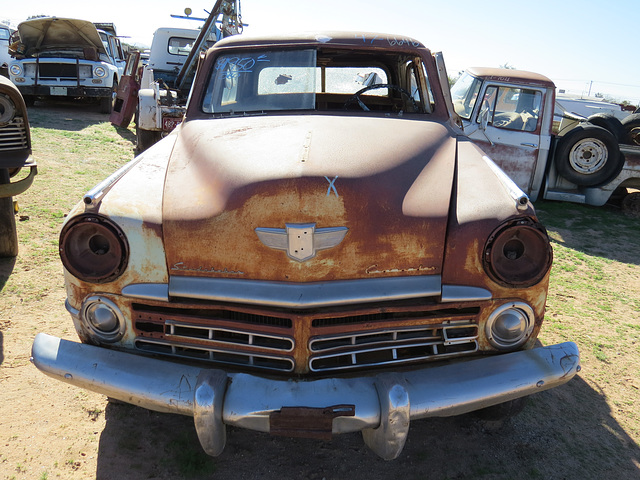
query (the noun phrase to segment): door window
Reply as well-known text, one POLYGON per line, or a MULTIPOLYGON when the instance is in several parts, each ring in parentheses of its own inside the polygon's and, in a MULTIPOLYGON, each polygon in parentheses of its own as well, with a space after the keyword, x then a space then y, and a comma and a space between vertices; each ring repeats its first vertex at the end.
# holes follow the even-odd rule
POLYGON ((540 109, 542 100, 541 92, 534 90, 520 88, 491 86, 486 89, 482 104, 484 108, 489 108, 489 124, 497 128, 530 132, 536 131, 538 126, 540 109))

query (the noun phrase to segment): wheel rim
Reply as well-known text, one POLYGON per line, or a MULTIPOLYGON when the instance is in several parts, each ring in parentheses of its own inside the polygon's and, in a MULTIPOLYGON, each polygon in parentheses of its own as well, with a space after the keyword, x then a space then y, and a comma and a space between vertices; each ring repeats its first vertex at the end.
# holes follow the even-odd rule
POLYGON ((573 169, 577 172, 583 174, 592 174, 602 169, 607 162, 608 158, 608 150, 604 142, 594 138, 587 138, 573 146, 569 154, 569 161, 573 169))
POLYGON ((635 127, 630 130, 629 134, 631 142, 631 144, 640 145, 640 127, 635 127))

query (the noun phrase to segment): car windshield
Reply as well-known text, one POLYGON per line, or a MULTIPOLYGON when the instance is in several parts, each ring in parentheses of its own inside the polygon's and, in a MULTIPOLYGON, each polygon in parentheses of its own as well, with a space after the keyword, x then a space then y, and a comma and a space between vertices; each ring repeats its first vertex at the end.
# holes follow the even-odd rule
POLYGON ((305 49, 271 50, 253 50, 241 53, 226 53, 217 57, 202 104, 203 112, 210 113, 262 112, 289 110, 325 110, 350 109, 364 111, 375 111, 415 113, 429 113, 433 106, 424 67, 416 57, 401 54, 357 53, 350 51, 321 51, 311 48, 305 49), (354 98, 354 93, 367 89, 354 98))
POLYGON ((471 116, 482 83, 482 81, 466 72, 464 72, 451 88, 451 92, 454 108, 457 114, 464 119, 469 120, 471 116))

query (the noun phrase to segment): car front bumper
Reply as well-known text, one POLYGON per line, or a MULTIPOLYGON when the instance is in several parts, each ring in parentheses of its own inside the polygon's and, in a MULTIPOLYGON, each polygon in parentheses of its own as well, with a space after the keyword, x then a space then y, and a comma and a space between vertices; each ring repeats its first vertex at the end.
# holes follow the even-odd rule
POLYGON ((580 370, 578 347, 570 342, 511 353, 443 364, 430 364, 421 368, 369 375, 309 380, 281 380, 243 373, 231 373, 218 369, 206 369, 69 341, 41 333, 36 336, 32 349, 32 362, 44 373, 57 379, 116 399, 152 410, 193 416, 198 436, 205 451, 214 457, 223 451, 226 439, 225 425, 296 436, 317 436, 362 431, 365 443, 384 459, 395 459, 403 449, 411 419, 453 416, 501 403, 564 384, 580 370))
POLYGON ((110 97, 113 95, 113 91, 112 87, 104 86, 100 87, 88 86, 71 86, 29 85, 24 85, 18 84, 18 88, 23 95, 61 97, 94 97, 99 98, 110 97))

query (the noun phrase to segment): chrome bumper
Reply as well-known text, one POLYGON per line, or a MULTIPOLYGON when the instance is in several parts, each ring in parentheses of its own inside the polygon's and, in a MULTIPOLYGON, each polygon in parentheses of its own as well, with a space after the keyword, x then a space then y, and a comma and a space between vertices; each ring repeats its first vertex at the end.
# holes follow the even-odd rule
POLYGON ((329 378, 313 380, 276 380, 245 373, 230 373, 217 369, 205 369, 68 341, 42 333, 36 336, 32 349, 32 361, 40 371, 57 379, 116 399, 152 410, 193 416, 201 444, 208 454, 216 456, 224 449, 226 439, 225 424, 269 433, 280 415, 286 417, 285 425, 307 425, 316 421, 318 411, 329 414, 329 434, 362 431, 365 443, 384 459, 396 459, 404 446, 411 419, 458 415, 521 397, 566 383, 580 370, 578 347, 571 342, 512 353, 485 357, 443 365, 434 364, 418 369, 349 378, 329 378))

